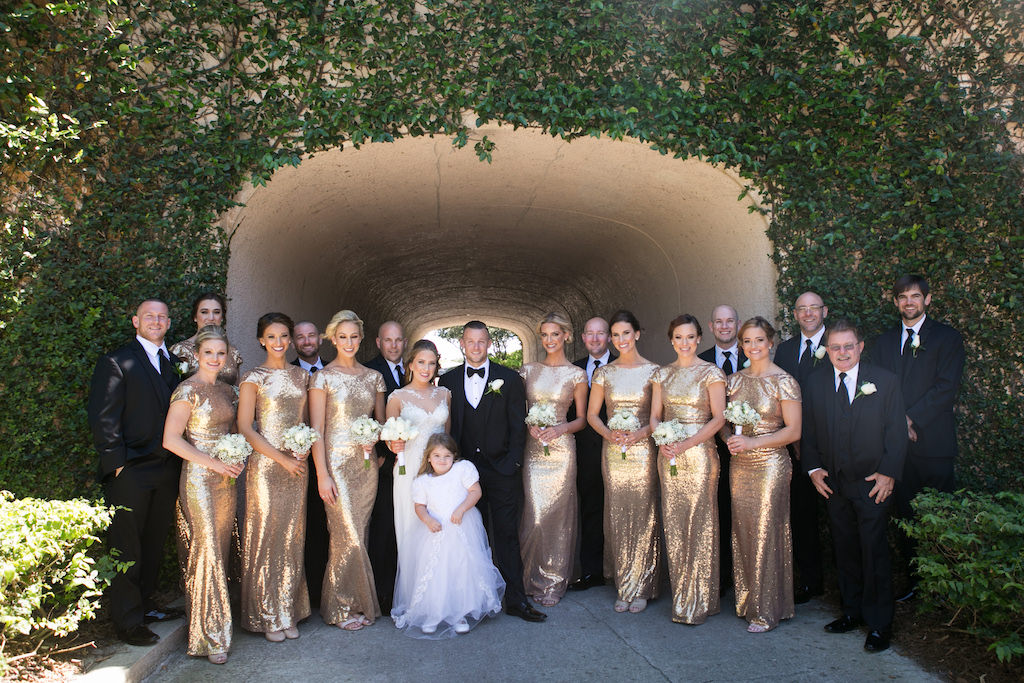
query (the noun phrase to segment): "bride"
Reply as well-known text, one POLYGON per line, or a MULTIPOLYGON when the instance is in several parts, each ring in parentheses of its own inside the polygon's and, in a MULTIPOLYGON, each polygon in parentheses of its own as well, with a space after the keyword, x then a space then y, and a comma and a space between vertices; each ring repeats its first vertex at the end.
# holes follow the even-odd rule
POLYGON ((400 476, 396 459, 393 482, 395 531, 398 551, 398 570, 395 587, 392 616, 403 614, 411 599, 415 578, 402 568, 414 566, 406 556, 408 548, 405 542, 413 528, 423 523, 416 517, 412 494, 412 483, 421 467, 425 443, 433 433, 450 431, 450 393, 446 388, 432 386, 439 368, 439 354, 435 345, 428 340, 419 340, 412 347, 405 366, 409 382, 406 386, 393 392, 388 400, 386 414, 388 418, 400 416, 416 426, 416 435, 410 442, 390 441, 386 445, 396 454, 404 451, 406 474, 400 476))

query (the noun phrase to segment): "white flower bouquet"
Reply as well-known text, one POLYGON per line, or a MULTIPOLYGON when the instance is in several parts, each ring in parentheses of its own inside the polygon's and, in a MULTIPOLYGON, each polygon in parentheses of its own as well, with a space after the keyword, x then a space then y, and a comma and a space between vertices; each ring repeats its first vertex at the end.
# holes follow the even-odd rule
MULTIPOLYGON (((387 441, 400 441, 407 442, 416 437, 418 431, 414 425, 407 419, 400 417, 392 417, 387 419, 380 432, 380 439, 387 441)), ((406 475, 405 456, 404 448, 403 451, 397 454, 398 475, 406 475)))
MULTIPOLYGON (((660 446, 672 444, 680 442, 687 438, 686 430, 682 424, 676 419, 671 420, 659 423, 658 427, 652 432, 652 437, 656 445, 660 446)), ((677 466, 676 459, 674 456, 669 459, 670 472, 670 476, 677 476, 677 466)))
POLYGON ((313 444, 320 439, 319 433, 311 427, 303 423, 300 423, 289 428, 283 432, 281 446, 282 450, 287 450, 293 453, 296 457, 307 454, 310 450, 313 444))
POLYGON ((351 423, 349 430, 349 435, 353 442, 363 446, 364 458, 364 469, 371 469, 370 454, 370 448, 379 440, 382 426, 379 422, 368 416, 360 416, 351 423))
MULTIPOLYGON (((607 424, 608 428, 614 431, 621 431, 632 432, 641 428, 640 420, 635 415, 624 409, 619 409, 610 417, 607 424)), ((627 448, 626 446, 621 446, 622 459, 625 460, 627 448)))
POLYGON ((739 435, 743 433, 743 427, 756 425, 760 420, 760 415, 747 402, 729 402, 724 412, 724 416, 726 420, 733 424, 735 429, 735 434, 739 435))
MULTIPOLYGON (((210 455, 215 458, 229 465, 244 465, 254 450, 242 434, 228 434, 219 438, 211 450, 210 455)), ((230 484, 235 485, 235 478, 230 478, 230 484)))
MULTIPOLYGON (((537 402, 532 405, 529 410, 525 419, 525 424, 529 426, 534 426, 542 429, 553 426, 558 422, 554 404, 547 402, 537 402)), ((545 455, 550 455, 548 444, 542 441, 545 455)))

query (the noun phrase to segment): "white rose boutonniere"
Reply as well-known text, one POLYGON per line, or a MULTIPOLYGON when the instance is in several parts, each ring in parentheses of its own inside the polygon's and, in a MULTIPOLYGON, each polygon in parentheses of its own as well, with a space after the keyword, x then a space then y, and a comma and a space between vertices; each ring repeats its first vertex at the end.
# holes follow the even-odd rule
POLYGON ((813 351, 813 362, 812 367, 817 365, 826 355, 826 348, 824 345, 820 345, 813 351))
POLYGON ((179 377, 184 377, 189 371, 189 364, 183 361, 178 363, 174 365, 174 370, 179 377))
POLYGON ((745 369, 750 367, 751 361, 748 359, 744 362, 742 367, 745 369))
POLYGON ((861 396, 868 396, 873 394, 877 392, 877 387, 873 383, 869 382, 863 382, 858 389, 858 391, 854 398, 854 400, 861 396))
POLYGON ((504 384, 504 380, 500 379, 496 379, 489 382, 485 394, 493 393, 499 395, 501 394, 501 389, 504 384))
POLYGON ((910 344, 913 356, 916 358, 918 352, 924 350, 921 346, 921 336, 918 334, 913 337, 910 344))

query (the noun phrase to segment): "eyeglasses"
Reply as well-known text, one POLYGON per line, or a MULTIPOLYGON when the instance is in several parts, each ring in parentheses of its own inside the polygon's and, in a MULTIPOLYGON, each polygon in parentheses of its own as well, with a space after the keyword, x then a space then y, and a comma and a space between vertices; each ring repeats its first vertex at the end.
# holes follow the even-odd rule
POLYGON ((812 312, 816 313, 821 311, 825 307, 821 305, 812 305, 810 306, 797 306, 794 310, 796 314, 803 314, 808 312, 812 312))
POLYGON ((847 352, 851 352, 856 349, 859 345, 859 343, 849 343, 844 345, 840 345, 836 344, 827 346, 828 351, 834 353, 847 352))

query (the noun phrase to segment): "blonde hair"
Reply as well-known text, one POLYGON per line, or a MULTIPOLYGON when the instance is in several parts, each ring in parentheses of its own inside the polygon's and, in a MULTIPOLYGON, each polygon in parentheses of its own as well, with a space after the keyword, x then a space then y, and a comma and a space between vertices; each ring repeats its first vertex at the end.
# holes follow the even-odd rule
POLYGON ((227 345, 229 344, 227 336, 223 329, 219 326, 215 325, 206 325, 199 330, 195 338, 195 347, 197 355, 202 345, 208 341, 217 340, 223 341, 227 345))
POLYGON ((360 336, 364 338, 364 326, 362 321, 355 312, 347 309, 338 312, 333 316, 324 331, 323 338, 329 340, 333 338, 339 325, 346 322, 352 322, 356 324, 359 330, 360 336))
POLYGON ((557 325, 570 337, 572 337, 572 327, 570 322, 566 317, 559 313, 555 312, 550 312, 542 318, 536 327, 536 333, 541 335, 541 327, 545 324, 552 323, 557 325))
POLYGON ((457 444, 453 437, 444 432, 438 432, 431 435, 428 439, 424 448, 424 457, 420 468, 418 474, 436 474, 433 470, 432 466, 429 461, 430 454, 439 447, 443 447, 454 455, 453 463, 460 460, 460 458, 457 444))

